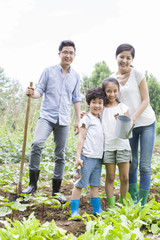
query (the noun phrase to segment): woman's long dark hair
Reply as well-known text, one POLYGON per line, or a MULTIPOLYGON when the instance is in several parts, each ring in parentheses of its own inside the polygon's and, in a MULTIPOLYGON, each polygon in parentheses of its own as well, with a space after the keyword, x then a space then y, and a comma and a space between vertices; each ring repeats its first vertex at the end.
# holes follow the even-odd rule
POLYGON ((125 44, 127 43, 119 45, 116 51, 116 58, 121 52, 126 51, 130 51, 133 59, 134 59, 135 55, 135 50, 133 46, 129 44, 125 44))

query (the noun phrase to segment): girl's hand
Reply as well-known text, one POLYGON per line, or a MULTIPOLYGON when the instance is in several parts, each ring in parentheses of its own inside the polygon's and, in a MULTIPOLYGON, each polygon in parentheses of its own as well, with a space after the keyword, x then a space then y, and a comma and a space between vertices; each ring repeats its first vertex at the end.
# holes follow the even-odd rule
POLYGON ((83 116, 87 114, 87 112, 86 111, 82 111, 80 114, 80 117, 83 118, 83 116))
POLYGON ((83 160, 79 159, 77 159, 76 162, 76 168, 78 169, 80 165, 81 169, 83 166, 83 160))
POLYGON ((117 121, 117 117, 119 116, 119 113, 118 113, 114 115, 114 116, 117 121))

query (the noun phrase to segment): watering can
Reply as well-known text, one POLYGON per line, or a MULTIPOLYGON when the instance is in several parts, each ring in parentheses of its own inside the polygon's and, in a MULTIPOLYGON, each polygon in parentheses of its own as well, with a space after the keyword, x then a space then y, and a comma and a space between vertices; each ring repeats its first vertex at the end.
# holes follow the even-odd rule
POLYGON ((116 122, 115 135, 116 137, 124 139, 132 138, 132 131, 135 125, 136 124, 133 124, 130 118, 126 116, 122 115, 119 115, 117 118, 116 122))

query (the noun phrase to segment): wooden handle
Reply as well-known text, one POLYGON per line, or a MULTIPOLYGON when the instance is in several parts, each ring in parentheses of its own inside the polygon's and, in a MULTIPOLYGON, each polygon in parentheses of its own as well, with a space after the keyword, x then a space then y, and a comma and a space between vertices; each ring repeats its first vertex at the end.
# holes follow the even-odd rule
MULTIPOLYGON (((25 157, 26 142, 27 138, 27 133, 28 125, 29 117, 30 105, 31 99, 32 98, 28 97, 27 104, 26 116, 25 121, 24 135, 23 142, 22 152, 21 159, 20 175, 19 179, 18 192, 19 195, 21 193, 22 189, 22 181, 23 169, 25 157)), ((30 87, 33 87, 33 82, 30 82, 30 87)))

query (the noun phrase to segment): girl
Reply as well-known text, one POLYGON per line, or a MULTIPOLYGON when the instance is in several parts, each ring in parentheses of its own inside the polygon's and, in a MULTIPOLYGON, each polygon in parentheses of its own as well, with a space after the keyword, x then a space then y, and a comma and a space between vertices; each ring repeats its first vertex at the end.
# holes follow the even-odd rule
POLYGON ((115 179, 115 175, 116 165, 117 164, 119 169, 120 187, 120 202, 123 203, 123 198, 125 197, 128 190, 129 167, 129 163, 131 160, 131 152, 129 143, 129 139, 121 139, 116 137, 114 133, 115 128, 116 124, 116 115, 128 115, 128 108, 124 103, 119 103, 118 98, 119 91, 120 89, 118 81, 114 78, 106 78, 102 84, 102 88, 106 95, 105 104, 102 116, 102 125, 104 133, 105 142, 104 143, 104 153, 103 162, 106 168, 106 176, 105 189, 109 208, 115 207, 115 198, 113 195, 113 184, 115 179))
POLYGON ((133 132, 133 136, 130 140, 130 144, 132 152, 132 162, 130 166, 129 175, 129 192, 134 202, 137 203, 137 181, 138 159, 138 154, 139 140, 140 142, 140 162, 139 166, 140 174, 140 181, 139 188, 138 201, 141 200, 141 205, 144 205, 147 201, 150 188, 151 176, 151 162, 154 145, 156 129, 155 122, 155 114, 149 103, 149 96, 148 89, 145 77, 142 73, 133 68, 131 65, 135 55, 135 50, 133 46, 129 44, 121 44, 116 51, 116 58, 118 67, 118 71, 112 76, 117 78, 119 82, 120 86, 120 94, 119 98, 121 102, 127 104, 129 108, 129 115, 135 125, 133 132))

